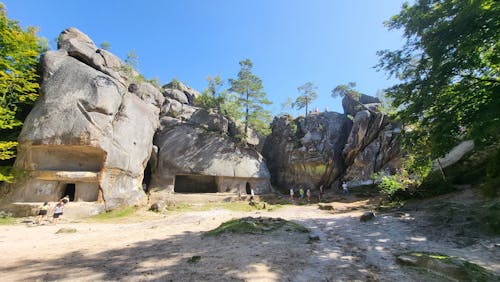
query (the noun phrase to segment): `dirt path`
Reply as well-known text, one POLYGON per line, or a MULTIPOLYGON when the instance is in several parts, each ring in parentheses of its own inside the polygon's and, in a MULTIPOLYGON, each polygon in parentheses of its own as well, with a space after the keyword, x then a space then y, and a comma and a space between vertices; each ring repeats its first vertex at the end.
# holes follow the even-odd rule
MULTIPOLYGON (((176 212, 161 216, 154 214, 145 215, 145 221, 128 223, 90 223, 64 222, 58 225, 35 226, 20 224, 0 227, 0 275, 2 281, 53 281, 111 281, 115 280, 136 281, 347 281, 417 281, 419 277, 396 265, 395 256, 408 251, 438 252, 460 256, 500 273, 500 254, 487 242, 460 249, 445 240, 432 241, 416 228, 420 214, 406 213, 380 214, 372 221, 360 223, 359 218, 363 211, 353 211, 336 214, 318 209, 317 205, 289 206, 270 212, 237 212, 220 209, 200 212, 176 212), (255 234, 236 235, 227 233, 216 237, 203 237, 203 232, 213 229, 226 220, 245 216, 257 216, 279 217, 297 222, 309 228, 312 234, 281 231, 263 235, 255 234), (75 228, 78 232, 55 234, 60 228, 75 228), (188 262, 194 256, 201 256, 198 262, 188 262), (311 241, 309 236, 319 236, 319 241, 311 241)), ((365 206, 362 202, 349 205, 365 206)), ((348 205, 336 204, 341 209, 348 205)))

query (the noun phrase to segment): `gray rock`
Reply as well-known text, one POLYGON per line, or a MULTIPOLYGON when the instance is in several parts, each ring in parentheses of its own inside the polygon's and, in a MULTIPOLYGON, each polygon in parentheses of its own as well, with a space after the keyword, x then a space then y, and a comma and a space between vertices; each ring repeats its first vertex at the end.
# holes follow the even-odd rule
POLYGON ((181 91, 184 95, 184 96, 181 95, 177 92, 173 91, 169 92, 170 94, 168 95, 173 95, 173 98, 178 97, 180 99, 179 102, 183 103, 184 99, 187 98, 187 103, 185 104, 193 105, 193 103, 196 98, 197 97, 201 95, 199 92, 187 86, 183 83, 178 81, 174 82, 171 82, 167 84, 162 87, 166 94, 169 90, 177 90, 181 91))
POLYGON ((71 28, 61 33, 58 51, 49 51, 42 57, 43 77, 40 99, 36 103, 26 120, 19 138, 18 154, 15 167, 31 172, 10 197, 15 201, 56 201, 67 193, 72 193, 76 201, 104 201, 108 210, 121 205, 133 205, 142 203, 146 198, 142 188, 143 173, 151 153, 153 136, 159 125, 159 106, 163 104, 163 96, 157 89, 145 82, 139 82, 114 68, 125 64, 111 54, 98 49, 87 36, 76 29, 71 28))
POLYGON ((200 190, 193 186, 193 192, 202 190, 201 186, 211 185, 212 192, 241 192, 245 194, 245 188, 248 184, 253 188, 256 194, 263 193, 270 190, 270 175, 263 158, 256 150, 240 147, 228 137, 215 132, 211 132, 191 124, 181 124, 171 128, 165 128, 156 135, 155 144, 158 148, 158 165, 152 169, 152 186, 156 190, 174 190, 175 185, 180 183, 179 178, 200 184, 200 190))
POLYGON ((342 104, 344 111, 345 114, 348 114, 354 117, 358 111, 367 109, 368 108, 367 104, 372 104, 368 107, 372 108, 375 107, 379 107, 380 104, 380 100, 378 98, 363 94, 358 98, 354 98, 347 95, 342 99, 342 104), (379 105, 375 106, 374 104, 379 104, 379 105))
POLYGON ((165 97, 167 97, 173 99, 174 99, 182 104, 189 104, 189 102, 188 98, 185 93, 177 89, 164 89, 165 97))
POLYGON ((361 215, 360 220, 362 222, 366 222, 371 220, 374 219, 375 216, 373 212, 369 211, 371 212, 366 212, 361 215))

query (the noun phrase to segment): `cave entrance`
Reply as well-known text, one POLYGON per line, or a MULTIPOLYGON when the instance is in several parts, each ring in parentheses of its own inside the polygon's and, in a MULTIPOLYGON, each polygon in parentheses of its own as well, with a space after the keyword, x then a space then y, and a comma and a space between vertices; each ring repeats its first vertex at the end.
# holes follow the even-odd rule
POLYGON ((174 192, 187 193, 214 193, 218 192, 216 180, 215 176, 190 175, 189 175, 176 175, 175 179, 174 192))
POLYGON ((149 190, 151 179, 152 170, 151 172, 151 165, 149 161, 144 171, 144 175, 142 185, 143 183, 143 188, 144 192, 148 192, 149 190))
POLYGON ((74 183, 67 183, 65 187, 64 192, 61 198, 67 195, 68 196, 70 201, 74 201, 75 199, 75 192, 76 187, 74 183))
POLYGON ((249 195, 251 194, 251 186, 249 182, 247 182, 246 185, 246 194, 249 195))

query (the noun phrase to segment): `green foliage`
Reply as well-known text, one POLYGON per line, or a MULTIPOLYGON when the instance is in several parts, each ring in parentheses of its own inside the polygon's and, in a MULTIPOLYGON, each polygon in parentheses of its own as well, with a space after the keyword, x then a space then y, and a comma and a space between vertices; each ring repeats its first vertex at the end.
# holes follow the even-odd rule
POLYGON ((404 193, 409 194, 414 194, 416 190, 428 176, 431 170, 431 164, 430 160, 420 160, 416 155, 408 154, 404 157, 401 169, 395 175, 389 175, 384 172, 375 173, 372 177, 375 182, 376 182, 382 193, 390 199, 393 199, 400 196, 398 194, 404 193))
POLYGON ((111 44, 109 42, 105 41, 104 41, 100 44, 100 48, 108 51, 111 49, 111 44))
POLYGON ((392 197, 397 191, 405 189, 402 179, 400 175, 387 175, 378 173, 377 177, 379 181, 378 187, 380 188, 382 193, 388 197, 392 197))
POLYGON ((223 85, 223 81, 219 75, 213 77, 211 76, 207 76, 208 88, 204 89, 201 95, 197 97, 194 102, 195 105, 201 107, 205 109, 210 109, 214 108, 220 111, 220 107, 224 102, 224 95, 220 91, 220 89, 223 85))
MULTIPOLYGON (((9 160, 15 157, 15 152, 16 140, 24 119, 38 96, 39 85, 37 81, 38 77, 36 69, 40 53, 46 49, 46 45, 40 46, 44 43, 36 36, 37 29, 30 27, 24 30, 19 26, 18 22, 7 18, 6 12, 4 7, 0 2, 0 137, 0 160, 4 161, 9 160)), ((0 181, 10 182, 13 178, 11 174, 7 173, 5 168, 0 171, 0 181)))
POLYGON ((133 70, 138 70, 139 64, 139 59, 135 51, 136 50, 132 50, 127 53, 127 56, 125 60, 126 65, 132 69, 133 70))
POLYGON ((295 108, 299 110, 305 107, 305 116, 307 116, 308 112, 308 105, 317 98, 317 88, 312 82, 308 82, 303 85, 297 88, 300 94, 292 105, 295 108))
POLYGON ((490 0, 476 0, 472 1, 460 0, 418 0, 412 5, 405 3, 400 13, 392 17, 385 25, 390 29, 403 29, 406 42, 402 49, 394 51, 387 50, 379 51, 380 61, 377 68, 402 81, 386 90, 389 97, 393 99, 393 106, 400 109, 396 115, 405 125, 404 137, 409 140, 407 148, 422 152, 434 158, 443 155, 461 140, 468 138, 474 139, 477 144, 486 144, 498 141, 500 122, 498 93, 500 93, 500 5, 498 1, 490 0))
POLYGON ((272 103, 266 98, 266 94, 263 90, 262 80, 254 74, 252 73, 253 63, 248 59, 239 62, 240 68, 237 79, 229 79, 231 87, 230 87, 229 91, 238 94, 238 103, 242 105, 244 113, 243 114, 243 121, 245 125, 244 133, 248 138, 248 127, 250 126, 258 132, 266 135, 269 131, 269 125, 272 119, 272 117, 269 111, 263 109, 263 105, 268 105, 272 103))
POLYGON ((354 82, 350 82, 346 85, 339 85, 334 88, 331 92, 331 96, 334 98, 340 97, 342 98, 346 96, 350 97, 351 98, 356 101, 359 101, 360 96, 361 98, 361 93, 354 89, 355 86, 356 88, 356 83, 354 82))
POLYGON ((136 209, 133 207, 123 207, 125 208, 120 208, 96 215, 91 217, 91 219, 99 220, 104 221, 110 220, 127 217, 130 216, 135 213, 136 209))

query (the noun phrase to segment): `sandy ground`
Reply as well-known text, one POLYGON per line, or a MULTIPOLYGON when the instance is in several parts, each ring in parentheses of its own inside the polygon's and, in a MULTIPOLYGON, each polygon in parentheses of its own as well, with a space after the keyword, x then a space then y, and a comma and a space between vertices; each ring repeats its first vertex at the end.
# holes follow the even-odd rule
MULTIPOLYGON (((219 209, 207 211, 172 212, 162 215, 144 212, 141 221, 106 223, 77 222, 67 218, 57 225, 46 225, 36 226, 30 223, 0 226, 0 281, 240 281, 422 281, 418 273, 409 271, 396 263, 396 255, 410 251, 438 252, 462 257, 500 274, 500 252, 493 238, 465 248, 459 248, 444 237, 428 236, 419 221, 421 216, 420 211, 377 214, 374 220, 360 223, 359 218, 363 210, 348 211, 341 213, 319 210, 317 204, 305 205, 292 205, 273 211, 237 212, 219 209), (282 231, 265 234, 225 234, 215 237, 206 237, 203 233, 216 227, 226 220, 248 216, 281 217, 301 224, 311 229, 311 234, 282 231), (62 228, 76 228, 76 233, 55 233, 62 228), (187 261, 194 256, 201 256, 200 260, 194 263, 187 261), (311 235, 320 237, 319 241, 308 240, 311 235)), ((349 204, 333 203, 338 211, 350 206, 366 207, 366 202, 359 201, 349 204)))

